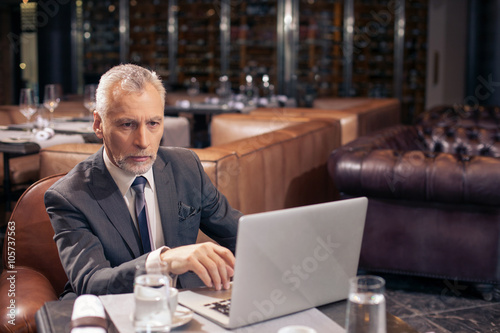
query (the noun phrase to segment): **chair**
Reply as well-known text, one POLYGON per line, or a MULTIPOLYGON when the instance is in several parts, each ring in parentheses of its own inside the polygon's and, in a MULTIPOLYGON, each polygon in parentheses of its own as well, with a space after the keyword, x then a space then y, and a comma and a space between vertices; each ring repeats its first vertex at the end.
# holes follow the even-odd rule
POLYGON ((45 302, 57 300, 64 288, 67 278, 61 264, 56 245, 53 239, 54 232, 44 205, 44 194, 48 188, 64 175, 60 174, 42 179, 30 186, 17 202, 7 226, 3 249, 2 260, 3 270, 0 279, 0 313, 1 322, 0 331, 5 332, 36 332, 35 313, 45 302), (10 321, 15 320, 15 327, 10 321))

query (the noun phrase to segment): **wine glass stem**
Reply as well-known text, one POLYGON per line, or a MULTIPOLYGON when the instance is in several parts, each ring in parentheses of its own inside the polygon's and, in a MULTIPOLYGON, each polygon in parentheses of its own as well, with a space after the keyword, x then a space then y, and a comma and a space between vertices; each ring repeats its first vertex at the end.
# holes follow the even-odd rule
POLYGON ((50 127, 54 127, 54 117, 53 112, 54 114, 54 109, 52 108, 48 111, 50 111, 50 116, 49 116, 50 118, 49 119, 50 127))
POLYGON ((32 117, 25 117, 27 118, 26 129, 27 133, 29 134, 31 129, 30 126, 30 118, 32 117))

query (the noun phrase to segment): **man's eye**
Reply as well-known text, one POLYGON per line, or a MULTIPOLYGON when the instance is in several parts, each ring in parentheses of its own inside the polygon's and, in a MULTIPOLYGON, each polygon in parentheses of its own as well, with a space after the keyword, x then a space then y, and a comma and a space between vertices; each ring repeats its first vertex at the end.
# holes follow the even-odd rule
POLYGON ((122 123, 122 127, 128 128, 133 126, 133 123, 129 122, 125 123, 122 123))

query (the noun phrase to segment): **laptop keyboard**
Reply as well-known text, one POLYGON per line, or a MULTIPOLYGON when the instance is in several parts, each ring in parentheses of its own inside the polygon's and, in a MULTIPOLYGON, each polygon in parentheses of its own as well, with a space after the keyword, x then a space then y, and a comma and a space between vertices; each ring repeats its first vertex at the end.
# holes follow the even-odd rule
POLYGON ((231 299, 227 299, 223 300, 210 303, 205 304, 204 306, 209 307, 207 308, 215 310, 227 316, 229 316, 230 307, 231 301, 231 299))

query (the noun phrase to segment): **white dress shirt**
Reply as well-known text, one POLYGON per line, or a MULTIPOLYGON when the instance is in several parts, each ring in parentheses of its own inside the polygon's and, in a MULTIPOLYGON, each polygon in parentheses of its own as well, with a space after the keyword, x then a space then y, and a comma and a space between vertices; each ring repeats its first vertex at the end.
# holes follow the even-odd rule
MULTIPOLYGON (((154 177, 152 167, 143 175, 148 180, 145 189, 146 211, 148 218, 148 226, 152 252, 150 252, 146 260, 146 269, 161 267, 160 254, 168 249, 165 245, 158 202, 155 189, 154 177)), ((106 166, 111 175, 118 187, 125 201, 135 225, 138 231, 134 202, 136 194, 131 186, 136 177, 114 165, 107 154, 105 149, 103 149, 103 158, 106 166)))

